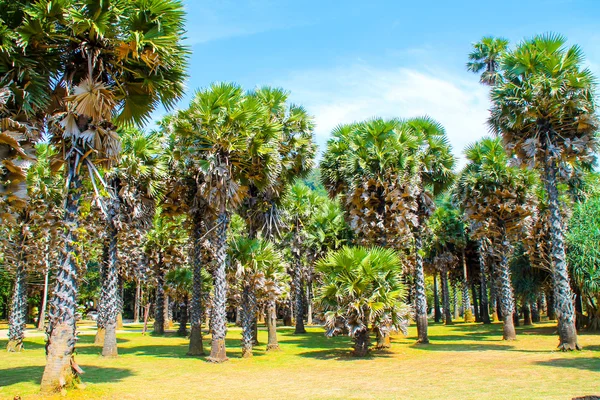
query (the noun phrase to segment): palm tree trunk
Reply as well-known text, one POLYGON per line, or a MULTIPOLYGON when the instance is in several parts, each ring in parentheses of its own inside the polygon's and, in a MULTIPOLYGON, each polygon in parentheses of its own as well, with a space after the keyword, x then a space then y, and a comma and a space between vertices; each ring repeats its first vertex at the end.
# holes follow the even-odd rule
POLYGON ((123 329, 123 322, 124 298, 124 279, 122 275, 117 271, 117 314, 116 321, 117 321, 116 325, 117 329, 123 329))
POLYGON ((103 357, 116 357, 118 354, 116 337, 117 321, 117 317, 120 311, 118 301, 110 301, 110 299, 119 299, 119 276, 117 262, 117 230, 113 222, 111 211, 112 206, 109 210, 109 218, 107 222, 108 256, 105 278, 102 283, 102 291, 105 292, 104 299, 106 300, 105 307, 105 334, 102 353, 103 357))
POLYGON ((80 176, 75 172, 79 166, 79 156, 77 155, 68 160, 67 195, 65 203, 65 209, 64 224, 67 230, 65 234, 65 241, 64 260, 58 265, 55 286, 50 302, 48 332, 48 338, 46 346, 46 364, 41 383, 41 391, 47 393, 56 391, 70 385, 78 379, 78 375, 81 371, 75 362, 73 356, 76 340, 76 320, 75 316, 77 307, 77 274, 76 253, 77 231, 79 227, 79 209, 82 186, 80 176))
POLYGON ((370 350, 370 342, 369 331, 367 328, 363 328, 355 333, 354 340, 354 348, 353 355, 357 357, 364 357, 368 355, 370 350))
POLYGON ((137 324, 138 322, 139 324, 139 314, 141 291, 141 287, 139 278, 136 278, 136 287, 134 305, 134 314, 133 318, 134 320, 133 322, 137 324))
POLYGON ((500 319, 500 311, 498 305, 498 293, 496 273, 496 268, 494 264, 490 264, 490 303, 492 307, 492 321, 497 323, 500 319))
POLYGON ((427 302, 425 287, 425 280, 422 255, 421 256, 422 244, 421 231, 414 233, 415 255, 416 260, 415 265, 415 309, 418 338, 417 343, 425 344, 429 343, 428 335, 427 302))
POLYGON ((441 273, 442 290, 442 294, 444 311, 444 322, 446 326, 452 324, 452 315, 450 307, 450 296, 448 284, 448 272, 446 267, 444 267, 441 273))
MULTIPOLYGON (((304 325, 304 302, 303 297, 304 297, 302 281, 302 263, 301 258, 299 253, 294 252, 294 276, 293 276, 295 295, 295 315, 296 319, 295 330, 294 334, 302 334, 306 333, 304 325)), ((294 240, 299 248, 299 239, 297 238, 294 240)))
POLYGON ((438 285, 438 274, 434 272, 433 280, 434 302, 434 319, 435 323, 439 323, 441 321, 442 317, 441 313, 439 296, 438 285))
POLYGON ((472 280, 470 285, 472 300, 473 298, 473 306, 474 312, 475 322, 482 322, 481 319, 480 308, 479 306, 478 293, 475 282, 476 281, 472 280))
POLYGON ((547 155, 545 167, 545 180, 546 190, 548 194, 548 206, 550 214, 549 220, 550 224, 549 232, 551 240, 550 252, 552 261, 553 271, 554 293, 555 308, 558 319, 559 344, 558 348, 564 351, 581 349, 578 344, 577 333, 575 323, 575 313, 573 301, 573 293, 571 289, 566 259, 562 218, 560 214, 559 197, 556 180, 557 167, 556 162, 547 155))
POLYGON ((266 321, 268 332, 268 338, 267 351, 274 350, 279 350, 279 347, 277 337, 277 322, 276 303, 274 299, 269 299, 267 305, 267 316, 266 321))
POLYGON ((204 255, 204 251, 202 247, 201 238, 205 231, 202 219, 199 215, 194 215, 193 218, 194 225, 191 234, 192 238, 191 255, 193 269, 192 298, 190 312, 190 341, 187 355, 196 356, 205 355, 202 340, 202 317, 203 313, 202 308, 202 265, 205 260, 204 255))
POLYGON ((42 331, 45 324, 48 293, 50 267, 49 260, 49 250, 47 247, 47 252, 45 256, 46 258, 46 267, 44 277, 44 283, 42 299, 42 304, 38 321, 37 330, 42 331))
POLYGON ((158 257, 158 263, 156 267, 156 276, 157 282, 155 294, 155 320, 153 330, 155 334, 163 335, 165 332, 164 330, 165 320, 164 316, 165 312, 164 308, 165 296, 164 291, 165 277, 165 273, 163 261, 163 254, 159 250, 158 257))
POLYGON ((27 312, 27 301, 26 274, 23 253, 25 250, 24 236, 21 231, 20 237, 20 241, 23 247, 19 251, 18 259, 17 259, 15 283, 13 288, 12 303, 9 316, 9 326, 7 351, 11 352, 20 352, 23 348, 23 341, 25 336, 25 332, 27 312))
POLYGON ((508 259, 508 253, 510 245, 504 232, 502 234, 502 245, 500 249, 500 262, 498 266, 498 278, 499 296, 503 322, 503 340, 516 340, 516 333, 514 325, 513 315, 515 307, 515 304, 509 266, 508 259))
POLYGON ((104 284, 109 280, 107 276, 109 255, 109 246, 108 241, 105 240, 103 244, 103 255, 102 260, 99 265, 99 274, 101 285, 100 295, 98 305, 98 313, 96 322, 97 324, 97 331, 94 341, 95 345, 102 346, 104 345, 105 335, 105 330, 107 318, 107 303, 111 300, 109 300, 107 291, 104 284))
POLYGON ((459 304, 458 299, 458 285, 457 281, 452 282, 452 287, 453 307, 454 319, 457 320, 460 316, 459 304))
POLYGON ((470 323, 474 321, 473 313, 471 310, 471 303, 469 291, 469 284, 467 270, 466 257, 464 247, 462 250, 463 275, 463 283, 462 287, 463 291, 462 290, 463 298, 463 310, 464 322, 470 323))
POLYGON ((478 254, 480 270, 480 311, 481 319, 484 324, 489 324, 492 322, 490 321, 489 308, 487 294, 487 281, 486 277, 485 256, 483 249, 481 239, 478 242, 478 254))
POLYGON ((183 298, 183 302, 180 304, 179 313, 179 327, 177 333, 181 336, 187 336, 187 332, 188 312, 189 300, 188 295, 186 292, 183 298))
POLYGON ((312 305, 313 301, 312 277, 312 274, 309 274, 309 278, 307 284, 307 291, 306 295, 307 299, 307 324, 312 326, 313 322, 313 309, 312 305))
POLYGON ((164 315, 164 331, 168 330, 172 328, 172 324, 171 301, 170 296, 166 295, 164 297, 164 305, 163 309, 164 315))
POLYGON ((222 362, 227 361, 225 339, 227 330, 226 309, 227 292, 226 271, 227 237, 227 231, 230 219, 229 215, 226 211, 222 211, 217 219, 218 229, 217 227, 215 249, 216 249, 214 275, 214 292, 213 303, 211 313, 212 318, 211 325, 212 336, 211 351, 208 360, 214 362, 222 362))
POLYGON ((523 325, 532 325, 531 311, 528 303, 524 301, 522 307, 523 316, 524 320, 523 325))
POLYGON ((556 320, 556 314, 554 296, 555 298, 553 289, 549 289, 546 297, 547 301, 547 314, 548 320, 556 320))
POLYGON ((252 357, 253 337, 253 324, 256 314, 255 307, 256 303, 250 285, 245 284, 242 293, 242 357, 247 358, 252 357))
POLYGON ((532 323, 539 323, 540 321, 540 312, 538 308, 538 304, 537 301, 533 301, 530 303, 531 313, 532 323))

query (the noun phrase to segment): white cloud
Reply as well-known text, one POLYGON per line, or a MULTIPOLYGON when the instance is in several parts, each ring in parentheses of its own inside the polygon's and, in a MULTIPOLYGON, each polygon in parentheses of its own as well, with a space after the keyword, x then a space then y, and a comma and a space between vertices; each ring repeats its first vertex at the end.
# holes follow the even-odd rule
POLYGON ((336 125, 365 119, 376 116, 405 118, 428 115, 444 125, 455 154, 459 160, 459 166, 464 165, 463 150, 466 145, 488 134, 487 121, 489 105, 488 89, 480 85, 477 78, 468 79, 436 70, 426 69, 420 70, 404 68, 387 69, 366 65, 356 65, 346 67, 295 72, 277 84, 292 92, 291 100, 303 105, 315 116, 317 125, 315 135, 322 151, 331 131, 336 125))

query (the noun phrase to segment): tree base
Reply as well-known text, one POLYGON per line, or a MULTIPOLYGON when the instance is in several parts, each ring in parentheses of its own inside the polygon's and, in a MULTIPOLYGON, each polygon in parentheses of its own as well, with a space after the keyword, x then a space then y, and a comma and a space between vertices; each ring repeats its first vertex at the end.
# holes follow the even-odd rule
POLYGON ((253 357, 253 353, 252 349, 242 349, 242 358, 251 358, 253 357))
POLYGON ((578 351, 582 350, 582 347, 577 343, 563 343, 558 346, 558 348, 559 350, 564 352, 569 351, 573 351, 577 350, 578 351))
POLYGON ((210 356, 206 359, 213 363, 220 363, 228 361, 228 357, 226 355, 225 339, 212 339, 211 350, 210 356))
POLYGON ((277 344, 268 344, 266 350, 269 351, 278 351, 280 350, 280 346, 277 344))
POLYGON ((475 318, 472 312, 472 311, 469 310, 464 313, 464 322, 467 323, 471 323, 475 322, 475 318))
POLYGON ((95 334, 94 344, 100 346, 104 346, 105 334, 106 333, 104 328, 98 328, 96 335, 95 334))
POLYGON ((10 352, 20 352, 24 350, 23 341, 21 340, 9 340, 8 344, 7 345, 7 351, 10 352))
POLYGON ((53 393, 66 391, 66 389, 80 383, 79 375, 83 373, 75 361, 73 355, 73 334, 74 330, 73 326, 66 323, 62 323, 56 325, 53 329, 49 339, 47 354, 46 363, 41 383, 41 393, 53 393))
POLYGON ((205 355, 202 339, 201 330, 200 326, 192 326, 190 334, 190 342, 188 351, 187 356, 201 356, 205 355))

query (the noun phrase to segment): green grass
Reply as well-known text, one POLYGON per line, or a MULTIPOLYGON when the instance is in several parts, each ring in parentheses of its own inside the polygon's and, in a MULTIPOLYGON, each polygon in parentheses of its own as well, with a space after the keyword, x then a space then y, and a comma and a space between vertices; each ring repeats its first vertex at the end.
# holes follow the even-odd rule
MULTIPOLYGON (((230 361, 219 365, 210 364, 203 358, 186 357, 187 339, 169 335, 165 337, 143 336, 139 333, 125 333, 118 335, 120 356, 116 359, 104 359, 99 356, 100 349, 94 346, 92 332, 86 328, 80 338, 76 360, 86 372, 83 378, 88 388, 70 390, 66 398, 113 398, 117 399, 158 398, 181 399, 202 398, 353 399, 568 399, 578 396, 600 394, 600 336, 589 334, 580 335, 581 352, 562 353, 554 351, 557 341, 554 324, 543 323, 532 327, 518 329, 518 342, 501 341, 501 325, 458 324, 448 327, 436 325, 430 327, 431 345, 415 345, 416 330, 412 327, 408 338, 394 337, 391 351, 376 353, 365 359, 355 359, 349 356, 350 339, 346 337, 324 338, 322 328, 310 327, 306 335, 293 335, 291 328, 280 328, 279 333, 281 351, 265 353, 266 331, 260 330, 259 337, 260 342, 253 359, 242 359, 239 345, 240 329, 230 328, 227 344, 230 361)), ((19 354, 0 352, 0 398, 41 398, 37 393, 44 365, 44 337, 27 339, 25 352, 19 354)), ((6 340, 0 340, 0 347, 6 346, 6 340)))

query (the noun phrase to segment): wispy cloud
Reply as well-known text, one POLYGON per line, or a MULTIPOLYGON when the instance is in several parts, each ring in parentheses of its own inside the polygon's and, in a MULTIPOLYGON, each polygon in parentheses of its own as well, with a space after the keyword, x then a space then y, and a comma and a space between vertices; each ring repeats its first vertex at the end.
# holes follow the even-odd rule
POLYGON ((479 85, 476 76, 469 80, 460 75, 453 75, 438 69, 412 69, 406 68, 384 69, 372 65, 358 64, 353 66, 329 69, 321 69, 295 72, 278 84, 292 92, 292 100, 305 106, 316 118, 316 138, 322 151, 332 129, 337 125, 365 119, 375 116, 404 118, 427 115, 437 120, 444 125, 460 166, 464 164, 462 152, 466 145, 488 134, 487 121, 489 105, 488 89, 479 85))

